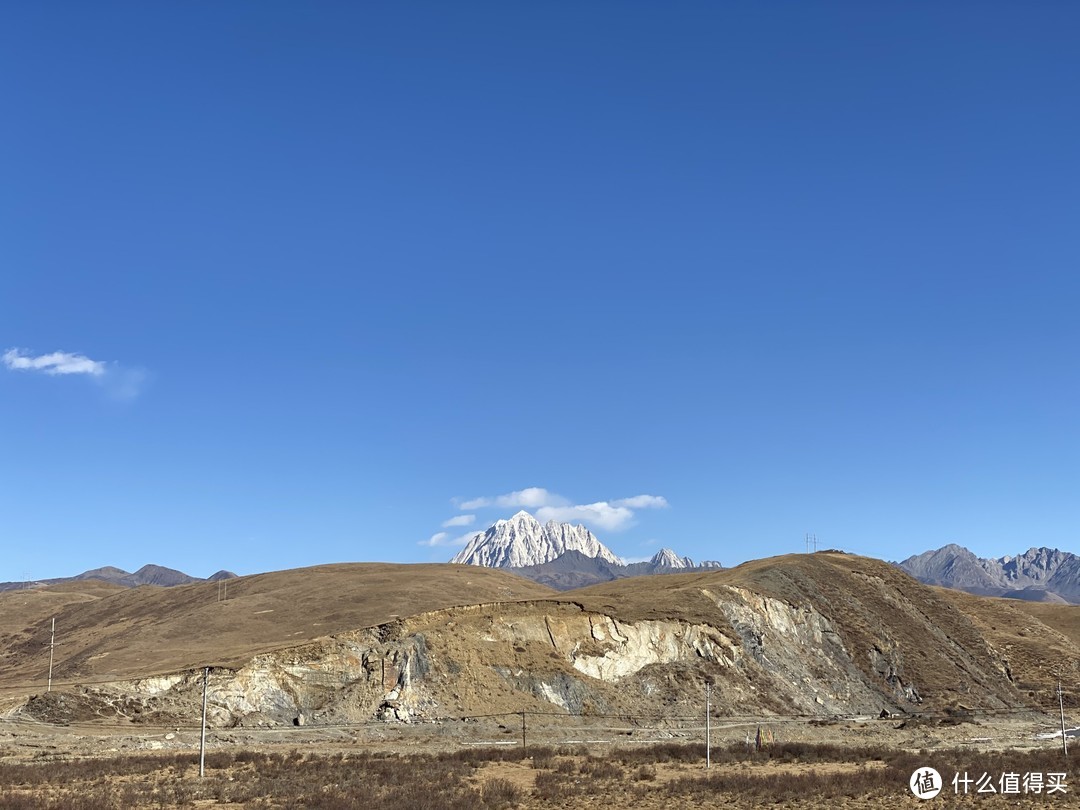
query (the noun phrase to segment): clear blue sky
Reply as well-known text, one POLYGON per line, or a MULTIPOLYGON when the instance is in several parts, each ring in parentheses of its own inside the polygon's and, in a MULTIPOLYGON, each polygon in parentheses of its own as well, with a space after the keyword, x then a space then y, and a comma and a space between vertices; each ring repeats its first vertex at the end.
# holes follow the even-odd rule
POLYGON ((294 3, 290 2, 10 3, 0 33, 2 181, 0 185, 0 580, 73 574, 90 567, 155 562, 204 576, 222 567, 245 573, 327 562, 448 560, 454 537, 517 511, 511 492, 534 488, 532 507, 593 516, 597 535, 622 556, 646 556, 662 546, 727 563, 800 549, 809 530, 825 545, 896 559, 953 541, 994 557, 1043 544, 1080 552, 1080 104, 1080 5, 1067 2, 294 3))

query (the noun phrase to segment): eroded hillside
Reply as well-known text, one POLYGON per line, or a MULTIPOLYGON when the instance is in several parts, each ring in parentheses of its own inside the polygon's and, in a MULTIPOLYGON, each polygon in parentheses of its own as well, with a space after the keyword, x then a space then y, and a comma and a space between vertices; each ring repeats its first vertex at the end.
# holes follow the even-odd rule
MULTIPOLYGON (((1009 655, 987 631, 978 600, 969 604, 920 584, 886 563, 840 554, 822 553, 764 560, 724 571, 628 579, 558 595, 528 591, 536 585, 485 569, 431 566, 433 579, 453 591, 454 577, 499 575, 484 585, 510 590, 514 601, 485 599, 482 604, 431 605, 431 594, 416 600, 410 616, 402 570, 384 570, 380 587, 353 590, 353 600, 378 603, 343 614, 343 601, 325 595, 317 608, 299 598, 278 605, 278 633, 304 633, 304 641, 248 654, 234 641, 227 651, 214 647, 214 633, 200 632, 205 651, 175 646, 153 677, 119 677, 32 699, 23 710, 42 719, 123 717, 142 722, 191 720, 200 697, 202 664, 216 664, 210 686, 210 720, 217 726, 431 719, 523 710, 591 714, 605 713, 692 714, 699 711, 703 680, 712 679, 717 712, 729 715, 871 715, 957 708, 1000 710, 1025 706, 1031 695, 1017 689, 1009 655), (382 621, 362 622, 362 615, 381 616, 382 621)), ((92 648, 64 651, 63 673, 92 661, 92 648)), ((111 625, 105 621, 85 631, 108 648, 111 625)), ((1059 654, 1080 661, 1080 651, 1059 633, 1059 654)), ((239 601, 251 615, 262 615, 261 600, 239 601)), ((295 575, 291 597, 311 592, 295 575)))

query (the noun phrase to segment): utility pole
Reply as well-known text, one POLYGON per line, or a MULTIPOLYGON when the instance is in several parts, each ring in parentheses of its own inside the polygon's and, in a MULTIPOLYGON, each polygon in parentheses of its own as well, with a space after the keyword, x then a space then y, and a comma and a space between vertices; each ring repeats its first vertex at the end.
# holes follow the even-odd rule
POLYGON ((711 689, 713 681, 711 677, 707 677, 705 682, 706 688, 706 707, 705 715, 706 743, 706 768, 711 769, 711 689))
POLYGON ((202 779, 205 775, 205 751, 206 729, 207 701, 207 692, 210 667, 204 668, 204 683, 202 703, 202 715, 201 728, 200 751, 199 775, 202 779))
POLYGON ((52 678, 54 658, 55 640, 55 618, 53 616, 51 626, 50 654, 47 692, 51 692, 52 678))
POLYGON ((1063 755, 1067 758, 1068 754, 1067 740, 1063 707, 1063 693, 1060 679, 1057 688, 1057 695, 1059 699, 1059 706, 1061 726, 1063 751, 1063 755))
POLYGON ((524 754, 526 747, 526 713, 523 709, 520 713, 521 715, 522 744, 522 749, 524 754))

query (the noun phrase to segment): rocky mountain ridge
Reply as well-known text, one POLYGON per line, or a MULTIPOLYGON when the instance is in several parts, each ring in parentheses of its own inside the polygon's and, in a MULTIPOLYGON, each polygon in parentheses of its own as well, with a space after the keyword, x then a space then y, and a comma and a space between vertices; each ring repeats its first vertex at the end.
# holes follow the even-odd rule
POLYGON ((504 569, 536 582, 563 591, 635 576, 699 572, 720 570, 724 567, 718 561, 703 561, 697 565, 690 557, 680 557, 669 549, 661 549, 649 561, 617 565, 600 559, 587 557, 576 551, 569 551, 554 560, 540 565, 504 569))
POLYGON ((1033 601, 1052 601, 1080 604, 1080 556, 1056 549, 1034 547, 1020 555, 995 558, 981 558, 958 544, 949 544, 941 548, 910 557, 896 565, 923 583, 956 589, 979 595, 1017 598, 1033 601))
POLYGON ((550 521, 544 526, 528 512, 520 511, 508 520, 499 520, 484 532, 476 534, 469 543, 451 562, 506 570, 561 591, 633 576, 701 570, 715 570, 723 567, 718 561, 707 561, 697 564, 689 557, 681 556, 669 548, 661 548, 649 561, 626 563, 606 547, 583 525, 574 525, 550 521))
POLYGON ((624 562, 607 548, 583 525, 574 525, 551 521, 543 525, 531 514, 523 510, 506 520, 499 520, 485 531, 476 535, 450 562, 494 568, 517 568, 540 565, 553 561, 569 551, 576 551, 587 557, 600 559, 611 564, 620 565, 624 562))

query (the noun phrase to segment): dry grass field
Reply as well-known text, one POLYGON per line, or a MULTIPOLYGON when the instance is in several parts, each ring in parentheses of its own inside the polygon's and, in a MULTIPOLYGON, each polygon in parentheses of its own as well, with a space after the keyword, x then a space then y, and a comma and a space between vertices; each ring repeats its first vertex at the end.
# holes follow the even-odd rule
POLYGON ((712 767, 706 771, 702 746, 670 745, 648 748, 610 750, 599 755, 579 748, 477 749, 441 754, 399 755, 357 752, 320 753, 252 751, 208 754, 205 778, 199 778, 197 760, 191 755, 148 756, 50 761, 47 756, 30 763, 0 764, 0 805, 8 810, 116 810, 145 807, 300 808, 338 809, 486 810, 619 807, 652 810, 675 807, 912 808, 921 804, 908 790, 908 778, 917 769, 934 766, 946 779, 945 791, 931 806, 1005 808, 1075 807, 1080 768, 1064 765, 1056 752, 990 754, 967 751, 905 752, 882 747, 846 748, 828 745, 782 744, 756 752, 737 745, 712 751, 712 767), (1068 793, 954 796, 950 781, 956 773, 1001 775, 1005 773, 1062 772, 1068 793))

